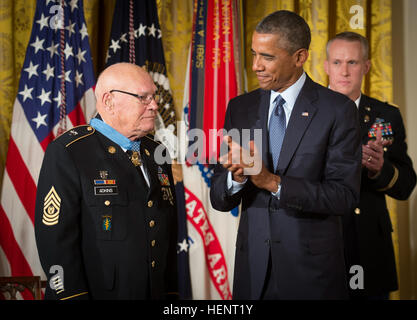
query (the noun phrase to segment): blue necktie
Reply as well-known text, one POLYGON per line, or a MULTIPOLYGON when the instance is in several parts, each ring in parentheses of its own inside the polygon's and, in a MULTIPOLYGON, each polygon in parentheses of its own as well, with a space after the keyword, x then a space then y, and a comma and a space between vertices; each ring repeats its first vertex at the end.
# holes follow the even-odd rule
POLYGON ((283 108, 285 101, 279 94, 274 101, 276 105, 271 115, 269 125, 269 143, 270 151, 272 156, 274 168, 274 174, 276 171, 281 149, 283 141, 285 135, 286 125, 286 119, 285 112, 283 108))

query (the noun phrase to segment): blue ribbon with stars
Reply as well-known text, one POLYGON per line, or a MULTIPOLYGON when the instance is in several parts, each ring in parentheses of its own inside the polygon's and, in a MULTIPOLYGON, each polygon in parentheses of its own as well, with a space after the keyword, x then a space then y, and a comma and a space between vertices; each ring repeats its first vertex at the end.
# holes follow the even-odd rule
POLYGON ((136 141, 132 141, 110 126, 101 120, 96 118, 92 118, 94 119, 91 119, 90 124, 93 128, 117 144, 121 147, 127 150, 132 150, 137 151, 140 145, 140 140, 136 141))

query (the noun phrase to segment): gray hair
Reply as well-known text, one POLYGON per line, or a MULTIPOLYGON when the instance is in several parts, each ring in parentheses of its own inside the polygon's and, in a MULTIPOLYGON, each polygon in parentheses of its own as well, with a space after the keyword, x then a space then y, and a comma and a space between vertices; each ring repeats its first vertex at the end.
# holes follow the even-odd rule
POLYGON ((289 53, 292 54, 300 49, 307 49, 308 51, 311 41, 311 34, 309 26, 302 17, 293 12, 285 10, 280 10, 270 14, 259 22, 255 29, 256 32, 262 34, 278 34, 280 37, 280 47, 284 49, 289 53))
POLYGON ((361 35, 357 33, 353 32, 344 32, 337 34, 334 38, 330 39, 327 44, 326 49, 327 58, 329 58, 329 49, 331 44, 336 40, 342 40, 352 42, 359 42, 361 45, 363 53, 364 60, 368 60, 369 58, 369 43, 367 39, 361 35))

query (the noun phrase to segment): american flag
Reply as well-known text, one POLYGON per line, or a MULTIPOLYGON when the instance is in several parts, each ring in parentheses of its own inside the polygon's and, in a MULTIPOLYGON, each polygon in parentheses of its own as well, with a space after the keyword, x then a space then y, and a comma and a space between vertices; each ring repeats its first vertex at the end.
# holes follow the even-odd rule
MULTIPOLYGON (((42 279, 46 278, 40 264, 34 234, 34 221, 36 189, 40 168, 47 145, 63 130, 85 123, 95 114, 95 99, 93 89, 95 82, 87 29, 84 17, 82 0, 38 0, 30 39, 21 73, 18 91, 14 104, 11 132, 2 188, 0 214, 0 276, 23 276, 40 275, 42 279)), ((22 294, 23 298, 27 298, 27 294, 22 294)))

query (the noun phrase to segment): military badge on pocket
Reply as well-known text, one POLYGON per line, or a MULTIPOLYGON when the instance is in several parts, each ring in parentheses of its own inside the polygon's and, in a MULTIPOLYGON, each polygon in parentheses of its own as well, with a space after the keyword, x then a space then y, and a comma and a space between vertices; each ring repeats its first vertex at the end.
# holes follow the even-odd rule
POLYGON ((112 225, 112 216, 108 215, 103 215, 102 218, 102 230, 105 231, 111 231, 112 225))
POLYGON ((174 205, 172 192, 171 191, 170 187, 161 187, 162 194, 163 200, 168 201, 169 201, 172 206, 174 205))

